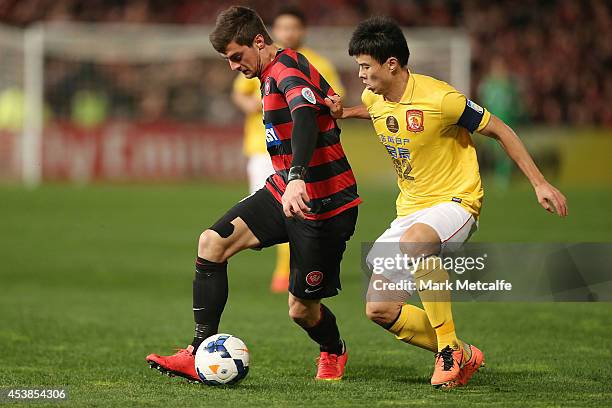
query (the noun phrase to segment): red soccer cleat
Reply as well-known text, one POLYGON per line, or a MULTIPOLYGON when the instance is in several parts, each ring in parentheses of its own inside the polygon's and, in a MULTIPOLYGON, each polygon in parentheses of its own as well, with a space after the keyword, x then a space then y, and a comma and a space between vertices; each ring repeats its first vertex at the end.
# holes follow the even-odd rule
POLYGON ((171 377, 178 376, 185 378, 192 381, 201 382, 195 370, 195 357, 193 354, 193 346, 189 345, 186 349, 179 349, 174 355, 168 356, 162 356, 155 354, 151 354, 146 357, 146 361, 149 363, 150 367, 158 370, 163 374, 165 374, 171 377))
POLYGON ((332 354, 325 352, 321 352, 317 362, 318 367, 317 374, 315 378, 316 380, 335 381, 341 380, 344 374, 345 368, 347 361, 347 352, 345 348, 344 353, 340 355, 332 354))

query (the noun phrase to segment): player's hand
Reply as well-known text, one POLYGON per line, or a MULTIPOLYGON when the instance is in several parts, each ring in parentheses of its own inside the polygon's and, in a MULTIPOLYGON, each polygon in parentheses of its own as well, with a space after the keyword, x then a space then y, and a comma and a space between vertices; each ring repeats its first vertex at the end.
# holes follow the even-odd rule
POLYGON ((535 191, 538 201, 544 209, 552 213, 557 213, 559 216, 564 217, 568 215, 567 199, 562 193, 548 182, 545 182, 535 187, 535 191))
POLYGON ((307 193, 305 182, 302 180, 292 180, 287 185, 285 192, 282 197, 283 212, 288 218, 292 218, 295 215, 303 219, 305 218, 304 212, 312 210, 305 204, 310 201, 310 199, 307 193))
POLYGON ((343 109, 341 97, 338 95, 333 95, 324 99, 325 104, 327 105, 330 110, 331 116, 335 119, 342 119, 343 113, 343 109))

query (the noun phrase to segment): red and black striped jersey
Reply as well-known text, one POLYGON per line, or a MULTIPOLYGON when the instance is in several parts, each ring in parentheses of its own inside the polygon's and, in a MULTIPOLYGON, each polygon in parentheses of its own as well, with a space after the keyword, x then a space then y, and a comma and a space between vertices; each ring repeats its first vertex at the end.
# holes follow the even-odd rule
POLYGON ((268 178, 265 186, 274 196, 280 202, 286 187, 288 173, 293 159, 291 141, 293 125, 292 112, 301 107, 308 107, 317 110, 316 117, 319 131, 315 150, 308 167, 305 179, 307 192, 311 200, 310 204, 311 212, 304 215, 311 220, 321 220, 329 218, 359 204, 361 200, 358 195, 356 181, 340 141, 340 130, 324 102, 324 98, 335 94, 334 90, 302 54, 290 49, 285 49, 278 52, 274 60, 266 66, 260 77, 263 107, 263 117, 267 149, 270 154, 275 173, 268 178))

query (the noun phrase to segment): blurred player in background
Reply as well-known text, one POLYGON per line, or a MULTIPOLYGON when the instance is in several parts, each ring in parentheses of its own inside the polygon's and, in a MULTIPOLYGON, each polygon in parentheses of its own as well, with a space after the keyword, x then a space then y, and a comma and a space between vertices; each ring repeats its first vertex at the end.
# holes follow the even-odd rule
MULTIPOLYGON (((193 309, 195 324, 195 334, 191 345, 170 356, 151 354, 146 358, 150 365, 164 372, 198 380, 194 365, 194 354, 206 338, 217 333, 220 321, 228 296, 228 259, 242 250, 266 248, 281 243, 290 242, 291 264, 288 302, 290 316, 320 348, 316 380, 339 380, 343 377, 347 356, 346 346, 340 335, 334 314, 320 300, 337 295, 340 289, 340 265, 347 241, 353 234, 357 218, 357 207, 361 200, 358 195, 356 182, 340 141, 340 131, 323 99, 336 93, 305 56, 290 49, 280 49, 274 45, 259 16, 250 8, 233 6, 220 14, 210 38, 213 47, 228 61, 230 69, 241 72, 247 78, 260 78, 266 144, 275 171, 266 181, 264 187, 239 202, 200 236, 193 285, 193 309)), ((257 279, 258 270, 253 270, 253 279, 257 279)))
POLYGON ((459 245, 466 241, 475 230, 482 203, 483 195, 476 153, 470 134, 475 131, 498 140, 506 152, 517 164, 534 187, 537 199, 544 208, 561 216, 567 215, 566 199, 558 190, 546 181, 520 140, 511 128, 446 83, 427 76, 411 73, 407 68, 409 49, 400 27, 390 18, 374 17, 360 24, 354 32, 349 45, 349 54, 355 58, 359 66, 359 76, 365 85, 362 95, 362 105, 344 109, 338 96, 325 99, 334 117, 371 119, 379 140, 387 149, 397 173, 400 192, 396 203, 397 217, 375 243, 367 257, 367 262, 371 267, 378 258, 388 258, 403 253, 423 262, 414 262, 410 270, 386 270, 380 274, 372 274, 367 295, 366 313, 370 319, 395 335, 398 339, 437 353, 431 383, 435 387, 452 387, 465 384, 485 361, 481 351, 457 338, 451 308, 450 291, 436 286, 424 287, 424 283, 446 283, 450 277, 437 256, 452 243, 459 245), (414 279, 424 309, 404 303, 411 294, 407 291, 380 290, 384 282, 396 283, 405 279, 414 279))
MULTIPOLYGON (((241 74, 234 79, 232 98, 233 102, 246 114, 244 133, 243 153, 248 157, 247 169, 249 188, 251 194, 264 186, 266 180, 274 171, 266 146, 264 135, 265 131, 262 120, 262 111, 260 85, 259 79, 255 78, 250 79, 241 74)), ((329 61, 303 45, 306 34, 306 19, 303 13, 295 7, 285 6, 277 14, 273 22, 273 37, 280 48, 288 48, 299 51, 315 67, 339 95, 344 95, 344 91, 337 72, 329 61)), ((271 291, 275 293, 283 293, 288 290, 290 266, 289 243, 277 245, 277 260, 271 283, 271 291)))

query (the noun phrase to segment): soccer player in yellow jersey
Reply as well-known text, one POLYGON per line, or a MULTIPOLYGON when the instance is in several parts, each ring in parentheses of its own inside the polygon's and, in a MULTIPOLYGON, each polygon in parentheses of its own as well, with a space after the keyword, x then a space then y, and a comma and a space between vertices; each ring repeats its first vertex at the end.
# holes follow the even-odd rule
POLYGON ((413 73, 407 69, 409 50, 401 29, 389 18, 375 17, 361 23, 354 32, 349 45, 349 53, 359 65, 359 76, 365 85, 360 106, 343 108, 340 98, 335 97, 325 100, 335 118, 371 118, 379 141, 387 150, 397 173, 400 192, 396 202, 397 217, 376 241, 367 257, 367 263, 372 268, 378 260, 395 253, 407 254, 417 260, 407 270, 385 270, 381 274, 373 273, 367 295, 366 312, 368 317, 403 341, 437 353, 431 382, 433 386, 449 388, 465 384, 484 362, 483 352, 458 339, 455 331, 449 291, 436 286, 423 289, 421 282, 445 283, 450 277, 437 258, 449 243, 462 244, 476 228, 483 197, 483 192, 475 148, 470 135, 474 131, 496 139, 533 185, 537 199, 544 208, 561 216, 567 216, 566 198, 543 177, 520 140, 511 128, 446 83, 427 76, 413 73), (402 290, 381 290, 383 283, 396 282, 406 278, 412 280, 421 298, 423 309, 405 303, 411 292, 402 290))
MULTIPOLYGON (((262 112, 260 83, 257 78, 249 79, 241 74, 236 77, 233 86, 232 100, 246 115, 244 130, 243 152, 248 159, 247 168, 250 194, 263 187, 268 176, 274 173, 269 155, 266 149, 265 132, 262 120, 262 112)), ((287 6, 278 12, 273 23, 273 36, 279 47, 294 49, 303 54, 328 82, 338 95, 343 95, 344 91, 338 75, 332 64, 326 59, 309 48, 303 46, 306 30, 306 19, 299 9, 287 6)), ((271 291, 277 293, 282 293, 287 291, 289 276, 289 244, 279 244, 277 254, 277 261, 271 284, 271 291)))

